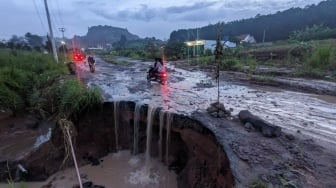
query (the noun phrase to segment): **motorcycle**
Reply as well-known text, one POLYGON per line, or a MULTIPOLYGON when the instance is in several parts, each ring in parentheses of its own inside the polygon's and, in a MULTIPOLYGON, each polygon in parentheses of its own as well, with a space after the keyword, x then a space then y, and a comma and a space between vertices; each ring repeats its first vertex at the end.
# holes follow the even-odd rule
POLYGON ((147 80, 150 84, 151 81, 155 81, 161 83, 163 85, 167 84, 167 75, 165 71, 160 73, 155 72, 153 67, 150 67, 150 68, 147 73, 147 80))
POLYGON ((90 62, 88 63, 90 68, 90 72, 93 73, 95 72, 95 62, 90 62))

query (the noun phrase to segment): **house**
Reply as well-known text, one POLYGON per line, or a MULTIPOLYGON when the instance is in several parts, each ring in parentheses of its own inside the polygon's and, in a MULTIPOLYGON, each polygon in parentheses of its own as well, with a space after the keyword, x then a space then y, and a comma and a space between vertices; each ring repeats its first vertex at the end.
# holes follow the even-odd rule
MULTIPOLYGON (((204 54, 207 49, 212 50, 210 51, 214 52, 216 45, 216 40, 198 40, 194 41, 189 41, 185 42, 185 43, 187 47, 187 54, 193 55, 193 56, 197 55, 204 54)), ((236 43, 228 41, 221 41, 221 45, 222 44, 224 48, 232 48, 236 47, 236 43)))
POLYGON ((256 43, 256 41, 254 37, 252 35, 248 34, 245 34, 241 35, 235 37, 241 42, 239 43, 256 43))
MULTIPOLYGON (((205 49, 209 49, 213 52, 214 52, 216 45, 217 41, 215 40, 205 40, 205 44, 204 47, 205 49)), ((221 42, 223 46, 223 48, 234 48, 236 47, 236 43, 228 41, 221 41, 221 42)))

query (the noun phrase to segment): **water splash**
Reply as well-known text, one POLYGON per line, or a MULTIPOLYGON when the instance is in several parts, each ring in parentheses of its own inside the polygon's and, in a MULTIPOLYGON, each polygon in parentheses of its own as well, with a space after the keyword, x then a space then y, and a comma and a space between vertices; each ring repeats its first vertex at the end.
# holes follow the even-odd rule
POLYGON ((136 103, 135 109, 134 112, 134 135, 133 142, 134 140, 133 147, 133 153, 134 155, 138 153, 139 134, 139 122, 140 114, 140 110, 142 106, 142 104, 140 103, 136 103))
POLYGON ((173 116, 174 115, 169 112, 167 112, 166 125, 166 136, 167 134, 166 139, 166 164, 167 166, 169 161, 168 160, 169 151, 170 135, 171 124, 173 116))
POLYGON ((148 167, 149 167, 150 157, 151 144, 152 130, 152 125, 154 114, 156 110, 156 108, 154 107, 148 106, 147 123, 146 137, 147 137, 146 141, 146 145, 145 160, 145 166, 148 167))
POLYGON ((119 105, 120 101, 114 101, 114 123, 115 133, 115 137, 116 149, 118 150, 119 147, 118 142, 119 138, 118 140, 118 136, 119 120, 119 105))
POLYGON ((53 129, 49 128, 47 133, 43 135, 40 135, 36 140, 34 144, 34 148, 37 148, 44 143, 50 140, 51 136, 52 130, 53 129))
POLYGON ((128 182, 134 185, 142 185, 155 184, 159 184, 159 179, 160 179, 159 175, 155 172, 150 170, 145 167, 144 167, 135 172, 131 172, 129 178, 128 177, 128 182))
POLYGON ((159 116, 159 124, 160 122, 159 126, 160 124, 159 133, 159 140, 158 144, 159 152, 159 158, 160 162, 162 159, 162 145, 163 135, 162 137, 164 122, 164 116, 165 112, 161 110, 159 116))

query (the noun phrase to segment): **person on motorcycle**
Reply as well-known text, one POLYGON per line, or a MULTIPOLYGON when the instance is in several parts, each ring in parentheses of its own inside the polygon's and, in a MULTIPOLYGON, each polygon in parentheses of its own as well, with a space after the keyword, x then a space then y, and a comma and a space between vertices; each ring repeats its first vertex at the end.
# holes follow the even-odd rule
POLYGON ((154 71, 154 73, 160 73, 164 72, 164 67, 163 60, 160 58, 155 58, 154 71))
POLYGON ((87 60, 88 60, 89 65, 91 65, 95 63, 95 61, 93 57, 94 56, 89 55, 87 60))
POLYGON ((165 85, 167 82, 167 77, 165 67, 162 59, 160 58, 155 58, 154 67, 151 67, 148 72, 147 79, 148 82, 153 81, 157 81, 163 85, 165 85))
POLYGON ((90 73, 91 71, 92 73, 95 72, 95 61, 93 57, 94 56, 89 55, 87 59, 90 69, 90 73))

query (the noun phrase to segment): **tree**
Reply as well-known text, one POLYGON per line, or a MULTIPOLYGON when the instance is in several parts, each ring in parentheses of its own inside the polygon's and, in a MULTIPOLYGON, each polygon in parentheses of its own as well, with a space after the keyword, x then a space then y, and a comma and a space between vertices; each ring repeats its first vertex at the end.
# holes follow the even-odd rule
POLYGON ((20 39, 17 35, 13 35, 9 40, 7 44, 8 47, 12 49, 17 48, 15 49, 20 49, 22 45, 20 39))
POLYGON ((166 52, 167 58, 172 59, 178 59, 183 57, 185 52, 186 47, 185 43, 181 42, 176 42, 169 40, 165 48, 166 52))
POLYGON ((5 41, 0 41, 0 48, 5 48, 6 46, 6 45, 5 41))
POLYGON ((43 41, 42 37, 38 36, 39 35, 34 35, 29 32, 25 34, 25 37, 29 45, 34 48, 36 47, 40 47, 43 46, 43 41))
POLYGON ((322 24, 318 25, 314 25, 311 27, 307 27, 303 30, 294 31, 290 36, 290 39, 293 40, 303 41, 314 40, 318 40, 330 38, 336 38, 336 29, 331 29, 328 27, 326 27, 322 24))
MULTIPOLYGON (((335 16, 336 18, 336 0, 326 0, 321 2, 315 6, 311 5, 304 8, 293 8, 283 11, 278 11, 277 13, 268 15, 257 15, 253 18, 239 20, 230 22, 223 24, 224 29, 222 34, 229 36, 236 36, 244 34, 250 34, 254 36, 257 41, 262 41, 263 37, 263 31, 267 29, 267 34, 266 41, 286 40, 293 31, 305 29, 306 26, 311 27, 315 24, 324 23, 326 27, 332 28, 336 28, 335 16)), ((188 39, 192 40, 190 36, 195 36, 197 29, 182 29, 171 32, 170 39, 174 41, 184 42, 188 39)), ((216 25, 209 25, 199 28, 200 38, 207 40, 216 40, 217 33, 216 32, 216 25)))

